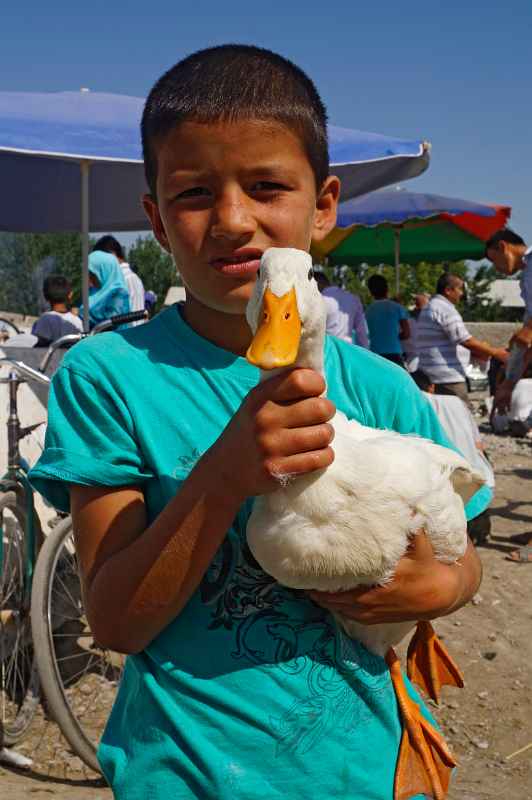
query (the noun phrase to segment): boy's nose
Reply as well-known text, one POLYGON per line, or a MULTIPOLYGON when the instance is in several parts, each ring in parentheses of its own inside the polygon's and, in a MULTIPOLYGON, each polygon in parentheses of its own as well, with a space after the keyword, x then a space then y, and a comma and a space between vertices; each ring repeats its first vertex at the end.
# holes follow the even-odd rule
POLYGON ((247 205, 244 199, 238 195, 229 197, 220 198, 219 202, 214 206, 211 228, 211 236, 216 239, 229 239, 234 240, 250 234, 254 233, 256 229, 256 222, 247 205))

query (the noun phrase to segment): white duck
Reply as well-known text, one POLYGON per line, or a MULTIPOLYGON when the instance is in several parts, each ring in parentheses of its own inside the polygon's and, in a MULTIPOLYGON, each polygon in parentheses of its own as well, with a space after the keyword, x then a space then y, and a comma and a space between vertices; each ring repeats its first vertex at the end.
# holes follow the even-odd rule
MULTIPOLYGON (((451 564, 464 555, 468 543, 464 505, 484 481, 459 454, 420 437, 367 428, 338 411, 333 419, 335 461, 325 470, 295 479, 281 475, 279 491, 257 498, 246 531, 251 552, 264 570, 290 588, 336 592, 360 586, 383 584, 392 577, 398 560, 405 554, 412 534, 422 528, 428 533, 436 558, 451 564)), ((256 284, 246 312, 254 337, 247 354, 248 360, 262 369, 262 380, 287 367, 307 367, 324 374, 325 307, 313 276, 311 256, 299 250, 271 248, 263 254, 256 284)), ((339 616, 345 632, 387 660, 403 720, 403 737, 396 771, 394 798, 400 800, 421 792, 440 800, 446 796, 450 773, 455 762, 440 734, 424 719, 406 691, 398 661, 392 648, 415 626, 410 622, 366 626, 339 616)), ((437 700, 441 683, 463 685, 461 675, 428 624, 419 622, 408 656, 409 675, 437 700)))

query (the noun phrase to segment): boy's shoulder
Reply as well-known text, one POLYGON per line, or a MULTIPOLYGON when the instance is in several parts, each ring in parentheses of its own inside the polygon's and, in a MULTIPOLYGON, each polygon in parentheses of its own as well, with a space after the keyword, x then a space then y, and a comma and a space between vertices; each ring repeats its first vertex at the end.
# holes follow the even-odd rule
POLYGON ((397 391, 410 390, 416 386, 409 374, 405 369, 367 349, 350 343, 333 336, 327 336, 326 353, 326 366, 341 370, 341 374, 355 381, 366 392, 370 391, 378 394, 381 389, 387 386, 397 387, 397 391))
POLYGON ((68 350, 59 366, 81 374, 88 379, 96 379, 109 372, 128 372, 144 366, 146 362, 151 362, 155 351, 163 348, 169 338, 164 319, 165 315, 172 309, 167 309, 143 325, 136 326, 120 331, 110 331, 87 337, 68 350))

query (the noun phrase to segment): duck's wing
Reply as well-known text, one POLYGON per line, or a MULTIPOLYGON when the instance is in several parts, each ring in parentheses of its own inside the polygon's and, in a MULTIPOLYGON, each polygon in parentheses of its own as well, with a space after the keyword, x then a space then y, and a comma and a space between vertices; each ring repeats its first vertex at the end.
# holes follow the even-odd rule
POLYGON ((427 440, 415 438, 421 442, 420 446, 425 448, 435 463, 439 465, 443 473, 447 473, 454 490, 460 497, 465 505, 486 482, 484 476, 477 470, 461 455, 455 451, 427 440))
POLYGON ((437 444, 428 439, 412 434, 402 434, 395 431, 380 429, 374 429, 364 426, 353 420, 349 420, 342 414, 337 414, 334 419, 335 429, 359 442, 380 439, 379 444, 384 448, 390 447, 395 449, 399 446, 405 447, 404 453, 405 464, 409 463, 407 452, 409 448, 421 449, 435 464, 439 466, 443 474, 448 476, 455 492, 459 495, 465 505, 486 482, 482 474, 471 465, 462 455, 451 449, 437 444))

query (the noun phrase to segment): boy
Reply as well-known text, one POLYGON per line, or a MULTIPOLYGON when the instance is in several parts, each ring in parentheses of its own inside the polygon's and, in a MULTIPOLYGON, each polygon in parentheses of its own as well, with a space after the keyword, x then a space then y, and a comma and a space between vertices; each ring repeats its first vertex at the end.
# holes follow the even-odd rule
POLYGON ((497 271, 510 277, 521 270, 520 286, 525 308, 523 326, 511 339, 511 355, 506 364, 505 377, 497 389, 494 401, 495 407, 501 414, 509 409, 513 390, 525 370, 525 357, 527 352, 532 345, 532 247, 528 247, 522 238, 511 229, 505 228, 494 234, 486 243, 486 256, 494 265, 497 271))
POLYGON ((131 653, 98 757, 119 800, 306 798, 391 798, 401 730, 386 663, 339 633, 328 610, 338 608, 365 622, 433 617, 459 607, 474 594, 480 579, 480 566, 471 545, 460 566, 439 564, 422 534, 387 588, 318 596, 286 590, 261 571, 246 546, 245 531, 253 496, 278 489, 277 473, 302 474, 327 467, 334 459, 329 422, 337 405, 364 423, 444 439, 434 416, 409 378, 394 368, 384 369, 371 354, 330 337, 327 347, 328 400, 323 379, 311 370, 291 370, 258 385, 259 371, 243 358, 252 337, 244 315, 264 250, 272 245, 309 249, 311 238, 322 239, 334 226, 340 181, 329 175, 325 110, 312 82, 296 66, 271 52, 252 47, 228 45, 199 52, 179 63, 159 80, 148 97, 141 127, 149 192, 143 202, 158 241, 178 262, 186 289, 185 303, 162 312, 145 326, 84 341, 63 361, 50 394, 47 449, 33 472, 33 482, 62 509, 71 506, 88 616, 99 644, 131 653))
POLYGON ((408 313, 401 304, 388 299, 388 282, 382 275, 372 275, 368 280, 368 288, 375 301, 366 308, 366 319, 368 324, 371 350, 385 358, 401 366, 404 366, 402 342, 410 337, 410 329, 408 317, 408 313))
POLYGON ((33 325, 31 333, 39 338, 35 346, 47 346, 59 338, 67 334, 78 333, 82 331, 82 322, 80 317, 71 312, 70 307, 72 299, 72 290, 69 280, 63 276, 52 274, 45 278, 43 285, 43 294, 52 309, 41 315, 33 325))

